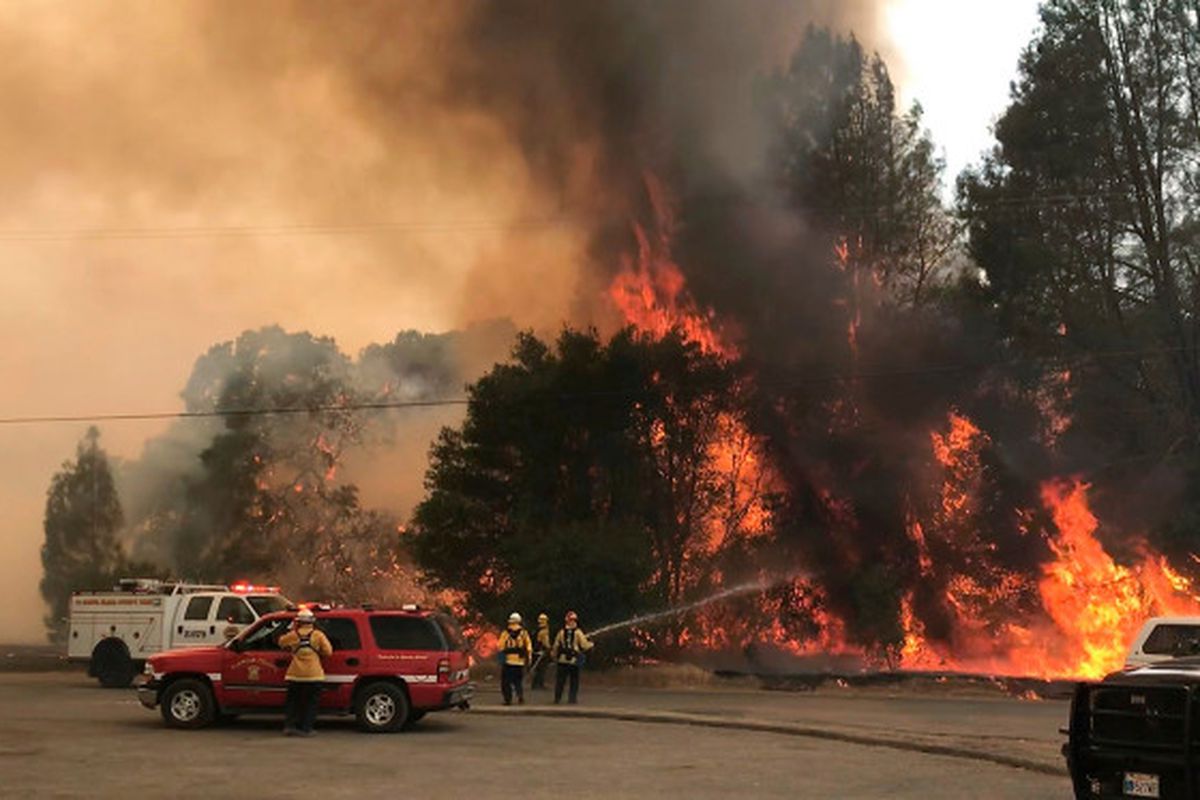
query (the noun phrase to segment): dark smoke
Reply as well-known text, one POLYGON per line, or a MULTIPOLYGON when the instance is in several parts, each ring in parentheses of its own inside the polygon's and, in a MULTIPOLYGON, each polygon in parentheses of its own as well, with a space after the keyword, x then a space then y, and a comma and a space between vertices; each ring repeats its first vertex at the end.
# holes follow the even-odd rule
MULTIPOLYGON (((1048 554, 1038 537, 1025 534, 1045 521, 1018 518, 1012 509, 1037 509, 1039 481, 1050 474, 1049 458, 1037 443, 1040 418, 1003 369, 981 367, 1003 359, 1003 350, 987 326, 944 309, 906 314, 859 294, 851 274, 833 268, 836 233, 781 189, 773 129, 760 104, 764 79, 782 69, 810 23, 832 24, 870 39, 875 3, 706 2, 550 4, 537 1, 472 4, 449 62, 450 101, 486 111, 507 126, 549 194, 590 220, 590 254, 599 275, 607 275, 631 247, 630 221, 655 224, 646 204, 646 173, 663 180, 678 198, 680 223, 671 250, 696 300, 737 333, 744 366, 757 390, 752 417, 787 488, 773 553, 817 574, 833 609, 864 644, 896 640, 898 601, 908 591, 933 640, 951 636, 945 584, 957 570, 987 576, 1011 570, 1032 576, 1048 554), (922 576, 909 527, 911 518, 928 518, 939 505, 940 473, 930 454, 929 431, 944 427, 952 409, 971 416, 990 438, 982 448, 980 499, 984 529, 930 535, 936 574, 922 576), (847 341, 847 307, 860 304, 864 316, 855 347, 847 341), (880 371, 897 374, 858 381, 832 377, 880 371), (855 408, 852 421, 838 417, 847 402, 855 408)), ((1032 582, 1009 610, 1030 611, 1037 605, 1032 582)))

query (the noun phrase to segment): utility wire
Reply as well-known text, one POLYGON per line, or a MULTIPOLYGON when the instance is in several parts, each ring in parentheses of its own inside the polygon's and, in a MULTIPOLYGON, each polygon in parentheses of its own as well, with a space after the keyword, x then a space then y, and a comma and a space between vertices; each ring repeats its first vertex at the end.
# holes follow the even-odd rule
MULTIPOLYGON (((529 229, 550 229, 579 224, 588 218, 580 214, 561 213, 544 216, 510 219, 468 219, 385 221, 362 223, 332 223, 178 226, 0 229, 0 242, 37 242, 279 237, 298 236, 350 236, 394 234, 484 232, 529 229)), ((718 194, 682 202, 702 205, 706 203, 743 202, 751 206, 789 210, 799 215, 820 218, 851 216, 882 217, 893 213, 892 207, 885 205, 838 206, 808 206, 802 203, 772 202, 753 202, 732 194, 726 199, 718 194)), ((1132 199, 1128 192, 1097 192, 1093 193, 1064 193, 1034 197, 1000 197, 970 201, 969 207, 1041 208, 1072 205, 1087 200, 1132 199)))
POLYGON ((360 411, 453 406, 462 406, 468 403, 468 398, 445 398, 422 401, 361 402, 307 406, 294 406, 170 412, 129 412, 65 415, 25 416, 0 417, 0 425, 95 422, 116 421, 147 421, 151 420, 244 417, 291 415, 343 411, 360 411))
POLYGON ((560 216, 508 220, 486 219, 439 221, 382 222, 351 224, 313 224, 169 227, 0 229, 0 242, 151 239, 225 238, 277 236, 348 235, 402 233, 456 233, 466 231, 489 231, 563 226, 577 220, 570 217, 560 216))
MULTIPOLYGON (((16 425, 124 421, 148 421, 170 419, 241 418, 296 415, 329 412, 348 412, 465 406, 471 401, 466 396, 407 401, 358 401, 341 404, 222 409, 168 412, 128 412, 0 417, 0 425, 16 425)), ((784 390, 817 384, 915 377, 976 371, 1027 364, 1053 363, 1070 369, 1100 359, 1167 355, 1185 351, 1186 347, 1168 347, 1104 351, 1082 354, 1072 359, 1046 357, 1002 360, 900 369, 835 373, 783 380, 759 380, 759 385, 784 390)), ((632 388, 592 392, 560 393, 557 400, 564 401, 620 397, 625 398, 649 394, 653 390, 645 388, 632 388)))

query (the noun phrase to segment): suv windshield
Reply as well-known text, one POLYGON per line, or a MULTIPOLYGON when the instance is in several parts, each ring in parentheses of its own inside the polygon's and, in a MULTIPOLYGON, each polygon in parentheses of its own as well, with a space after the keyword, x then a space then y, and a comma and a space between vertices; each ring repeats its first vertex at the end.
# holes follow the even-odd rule
POLYGON ((1142 647, 1144 653, 1154 655, 1169 655, 1176 656, 1197 654, 1200 649, 1200 625, 1173 623, 1165 623, 1157 626, 1147 638, 1142 647))
POLYGON ((285 632, 292 621, 288 618, 281 618, 264 622, 251 629, 243 636, 233 640, 237 649, 242 651, 249 650, 258 651, 279 649, 276 639, 285 632))
POLYGON ((283 597, 279 595, 254 595, 245 597, 260 618, 261 617, 273 612, 286 610, 290 603, 283 597))

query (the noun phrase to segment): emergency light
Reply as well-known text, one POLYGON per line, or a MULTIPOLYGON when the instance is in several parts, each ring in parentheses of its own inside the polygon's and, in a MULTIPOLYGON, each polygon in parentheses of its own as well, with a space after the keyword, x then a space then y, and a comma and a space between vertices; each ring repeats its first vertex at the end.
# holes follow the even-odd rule
POLYGON ((259 593, 279 593, 281 587, 277 586, 259 586, 244 581, 240 581, 231 585, 231 591, 238 594, 259 593))

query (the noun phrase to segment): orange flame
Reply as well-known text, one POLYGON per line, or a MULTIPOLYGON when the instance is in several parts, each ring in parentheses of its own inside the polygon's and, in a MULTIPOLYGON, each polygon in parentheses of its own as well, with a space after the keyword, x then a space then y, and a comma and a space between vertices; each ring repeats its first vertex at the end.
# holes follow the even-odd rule
MULTIPOLYGON (((1053 556, 1032 588, 1025 577, 1015 573, 988 573, 985 551, 972 562, 990 585, 981 584, 978 575, 958 574, 949 579, 946 600, 954 616, 954 630, 948 645, 926 641, 922 623, 913 612, 911 595, 902 602, 901 621, 905 636, 900 660, 907 669, 932 668, 1049 678, 1098 678, 1121 668, 1131 639, 1147 618, 1163 614, 1200 614, 1200 603, 1188 578, 1170 567, 1165 558, 1141 542, 1139 561, 1127 567, 1116 562, 1095 535, 1101 526, 1087 503, 1088 485, 1077 479, 1055 479, 1042 485, 1041 499, 1053 522, 1053 529, 1043 534, 1053 556), (1034 615, 1021 617, 1013 600, 1034 588, 1038 607, 1034 615), (999 625, 987 625, 987 619, 1001 619, 999 625)), ((987 438, 969 419, 951 413, 949 432, 931 435, 934 458, 947 469, 949 477, 943 491, 939 523, 970 524, 973 514, 970 478, 978 448, 987 438)), ((913 521, 910 536, 923 538, 920 523, 913 521)))
MULTIPOLYGON (((989 435, 962 413, 951 411, 944 429, 929 432, 932 463, 945 476, 934 508, 908 510, 908 535, 914 547, 922 580, 940 580, 942 610, 949 617, 950 633, 933 642, 912 590, 902 598, 898 615, 903 641, 888 658, 904 668, 1060 678, 1099 677, 1121 667, 1130 640, 1147 617, 1164 614, 1200 614, 1200 600, 1191 581, 1143 542, 1135 564, 1117 564, 1096 536, 1100 525, 1087 503, 1088 486, 1078 479, 1052 480, 1041 487, 1041 502, 1054 524, 1047 531, 1037 528, 1035 509, 1013 509, 1025 536, 1042 537, 1052 556, 1039 575, 1020 574, 1004 567, 995 555, 997 545, 985 539, 980 515, 991 512, 978 499, 983 480, 982 449, 990 443, 989 435), (958 564, 938 563, 949 552, 958 564)), ((738 352, 711 310, 700 308, 687 290, 684 275, 670 254, 676 225, 672 206, 661 183, 650 174, 644 182, 655 214, 655 228, 633 223, 636 252, 624 260, 607 293, 628 324, 657 337, 676 329, 706 352, 733 359, 738 352)), ((767 616, 765 628, 752 626, 743 614, 712 608, 699 613, 693 627, 679 632, 678 643, 724 649, 754 640, 800 656, 819 654, 862 654, 861 649, 849 644, 844 621, 828 611, 822 587, 798 578, 788 589, 788 621, 766 593, 756 601, 758 612, 767 616), (792 619, 805 619, 805 631, 798 631, 792 619)), ((737 419, 722 419, 723 433, 713 453, 714 463, 731 478, 731 508, 738 509, 738 524, 712 528, 708 546, 714 552, 731 532, 745 537, 770 530, 770 514, 760 498, 774 480, 760 443, 737 419)), ((850 295, 842 300, 848 315, 848 342, 856 356, 862 319, 859 275, 847 241, 834 249, 838 267, 851 274, 850 295)), ((831 518, 845 519, 836 529, 853 532, 855 511, 849 503, 818 489, 831 518)), ((1050 442, 1070 424, 1048 400, 1050 442)), ((1070 376, 1064 373, 1054 388, 1065 392, 1070 376)))
POLYGON ((671 257, 670 248, 676 226, 673 208, 665 189, 655 176, 647 174, 644 180, 655 216, 656 229, 653 237, 640 222, 634 222, 632 227, 637 246, 636 256, 624 258, 621 271, 615 276, 608 290, 609 297, 628 323, 659 338, 674 329, 680 330, 686 340, 697 344, 703 351, 731 358, 736 356, 736 350, 716 329, 716 315, 710 310, 701 310, 686 289, 683 273, 671 257))

